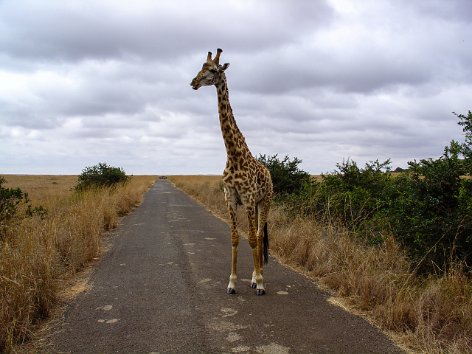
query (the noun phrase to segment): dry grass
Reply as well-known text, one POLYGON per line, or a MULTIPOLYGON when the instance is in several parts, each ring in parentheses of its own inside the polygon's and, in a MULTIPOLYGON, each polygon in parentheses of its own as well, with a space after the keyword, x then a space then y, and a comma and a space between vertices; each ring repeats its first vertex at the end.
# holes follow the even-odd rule
POLYGON ((0 245, 0 351, 10 351, 15 345, 29 338, 36 324, 48 316, 56 304, 58 292, 65 280, 75 273, 99 254, 100 238, 105 231, 114 228, 117 224, 119 216, 128 213, 141 202, 144 193, 154 181, 156 177, 133 177, 127 185, 114 189, 95 190, 76 194, 71 191, 76 182, 76 176, 5 176, 7 180, 7 187, 19 187, 28 194, 33 206, 42 206, 49 210, 44 220, 37 216, 21 219, 10 229, 5 239, 0 245))
MULTIPOLYGON (((224 199, 223 184, 221 176, 209 175, 199 175, 197 176, 170 176, 169 178, 174 185, 183 190, 188 194, 192 196, 208 208, 215 214, 224 219, 228 219, 228 214, 226 204, 224 199)), ((242 208, 238 208, 237 213, 239 227, 246 233, 248 224, 246 214, 242 208)))
MULTIPOLYGON (((372 322, 390 334, 395 340, 414 352, 435 353, 459 353, 472 352, 472 281, 458 266, 445 276, 425 278, 414 275, 411 265, 404 253, 392 237, 381 246, 375 247, 365 245, 340 226, 303 217, 294 217, 287 214, 282 206, 274 206, 271 211, 269 221, 269 233, 271 241, 271 252, 283 262, 303 272, 307 275, 317 280, 320 285, 330 290, 337 299, 354 311, 365 315, 372 322)), ((220 177, 214 176, 175 176, 170 178, 177 186, 196 198, 221 217, 227 217, 220 177)), ((241 213, 239 219, 246 217, 241 213)))

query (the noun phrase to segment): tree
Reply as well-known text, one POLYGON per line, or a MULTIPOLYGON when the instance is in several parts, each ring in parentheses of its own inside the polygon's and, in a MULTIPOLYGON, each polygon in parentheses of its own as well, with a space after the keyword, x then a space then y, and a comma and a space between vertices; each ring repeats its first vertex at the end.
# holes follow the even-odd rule
POLYGON ((461 153, 463 154, 464 158, 465 171, 467 175, 472 175, 472 113, 469 109, 467 116, 462 114, 458 114, 453 112, 459 119, 459 125, 463 126, 463 131, 465 135, 465 139, 464 143, 460 145, 461 147, 461 153))

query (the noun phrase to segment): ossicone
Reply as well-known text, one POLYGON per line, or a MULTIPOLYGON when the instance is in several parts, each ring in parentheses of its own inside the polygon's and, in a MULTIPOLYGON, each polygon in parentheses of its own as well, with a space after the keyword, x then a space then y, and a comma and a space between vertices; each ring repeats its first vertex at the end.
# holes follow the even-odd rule
POLYGON ((219 65, 219 61, 221 53, 222 53, 222 49, 220 48, 218 48, 217 51, 217 53, 213 61, 216 65, 219 65))

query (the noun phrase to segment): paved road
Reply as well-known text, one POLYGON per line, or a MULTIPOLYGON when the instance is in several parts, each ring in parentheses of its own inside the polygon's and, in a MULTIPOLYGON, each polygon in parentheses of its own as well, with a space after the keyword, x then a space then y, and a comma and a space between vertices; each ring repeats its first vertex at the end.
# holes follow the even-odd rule
POLYGON ((252 257, 246 239, 241 240, 239 259, 239 279, 236 295, 225 294, 230 268, 230 242, 228 226, 182 192, 175 189, 170 182, 161 180, 156 183, 146 195, 143 204, 133 213, 125 218, 123 224, 117 230, 111 249, 98 264, 91 278, 91 289, 79 295, 66 311, 63 323, 58 327, 46 352, 99 353, 214 353, 229 352, 294 353, 377 353, 400 352, 386 337, 364 320, 354 316, 327 302, 327 296, 306 278, 271 260, 265 268, 266 296, 258 297, 250 286, 252 257))

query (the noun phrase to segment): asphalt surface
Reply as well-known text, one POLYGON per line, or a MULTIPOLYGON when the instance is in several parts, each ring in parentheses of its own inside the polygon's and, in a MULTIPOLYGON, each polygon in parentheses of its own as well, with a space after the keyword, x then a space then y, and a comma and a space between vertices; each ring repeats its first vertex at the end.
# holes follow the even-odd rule
POLYGON ((385 353, 402 352, 389 339, 366 321, 327 302, 328 295, 303 276, 279 264, 272 257, 263 270, 267 294, 258 297, 250 286, 252 270, 252 256, 246 240, 242 238, 239 249, 237 294, 226 295, 226 288, 231 266, 230 232, 227 224, 212 215, 196 202, 164 180, 159 180, 147 193, 141 206, 124 219, 113 238, 111 248, 98 263, 90 279, 91 288, 77 297, 67 308, 62 323, 56 328, 46 352, 97 353, 226 353, 236 352, 283 353, 385 353))

